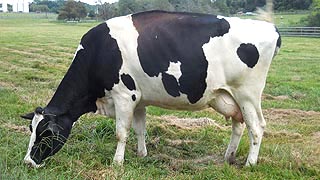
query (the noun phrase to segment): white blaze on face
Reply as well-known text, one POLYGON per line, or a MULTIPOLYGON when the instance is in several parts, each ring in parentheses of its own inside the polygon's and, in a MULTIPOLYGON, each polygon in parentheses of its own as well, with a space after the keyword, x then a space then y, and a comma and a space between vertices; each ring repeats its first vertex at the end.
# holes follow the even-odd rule
POLYGON ((44 119, 43 115, 35 114, 32 120, 31 127, 32 125, 32 134, 31 134, 29 143, 27 153, 24 159, 25 163, 30 164, 34 167, 40 167, 42 166, 37 164, 31 159, 30 155, 32 148, 33 147, 36 140, 36 130, 38 125, 41 121, 42 120, 44 119))
POLYGON ((74 55, 73 60, 74 60, 78 52, 79 51, 83 49, 84 49, 82 45, 80 43, 74 55))
POLYGON ((178 63, 170 62, 167 72, 166 70, 166 72, 167 74, 172 75, 177 79, 178 82, 179 80, 179 79, 181 76, 182 75, 180 67, 181 66, 181 62, 179 61, 176 62, 178 63))

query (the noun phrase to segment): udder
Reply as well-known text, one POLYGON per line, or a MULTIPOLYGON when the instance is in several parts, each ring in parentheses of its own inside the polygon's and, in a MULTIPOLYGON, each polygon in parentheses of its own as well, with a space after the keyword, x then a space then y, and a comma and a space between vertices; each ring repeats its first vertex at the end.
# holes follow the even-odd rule
POLYGON ((214 99, 210 102, 210 106, 220 113, 226 117, 226 119, 233 118, 233 119, 242 123, 244 122, 243 119, 243 117, 240 109, 238 105, 235 101, 234 99, 227 91, 223 90, 218 90, 214 99))
POLYGON ((107 93, 106 96, 101 98, 98 98, 96 102, 97 109, 96 113, 99 114, 104 115, 108 117, 114 118, 115 116, 115 111, 113 99, 112 99, 110 95, 109 97, 107 93))

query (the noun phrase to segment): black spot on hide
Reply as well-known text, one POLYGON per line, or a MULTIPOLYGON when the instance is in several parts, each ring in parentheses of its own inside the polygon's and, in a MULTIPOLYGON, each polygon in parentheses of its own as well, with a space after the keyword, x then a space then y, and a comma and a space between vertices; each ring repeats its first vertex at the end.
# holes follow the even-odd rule
POLYGON ((238 49, 237 48, 237 53, 241 61, 246 64, 249 68, 253 68, 257 63, 259 58, 259 53, 255 45, 249 43, 247 44, 242 43, 238 49))

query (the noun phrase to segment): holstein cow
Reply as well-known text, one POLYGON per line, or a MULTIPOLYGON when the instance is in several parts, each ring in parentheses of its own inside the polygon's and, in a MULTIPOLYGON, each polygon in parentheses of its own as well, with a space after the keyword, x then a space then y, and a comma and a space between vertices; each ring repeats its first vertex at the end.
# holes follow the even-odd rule
POLYGON ((266 123, 263 117, 261 107, 261 96, 265 85, 267 73, 271 62, 281 44, 280 36, 276 28, 273 24, 261 21, 230 18, 205 14, 169 12, 159 11, 150 11, 114 18, 93 28, 83 36, 71 65, 50 102, 45 108, 38 107, 35 111, 22 117, 32 120, 30 127, 32 132, 27 153, 24 159, 26 163, 34 167, 40 167, 44 159, 53 155, 60 150, 68 138, 74 122, 82 115, 89 112, 97 112, 116 119, 116 135, 118 142, 113 161, 120 164, 124 161, 124 153, 129 130, 132 124, 137 136, 139 156, 147 156, 147 151, 145 142, 146 122, 146 106, 151 105, 170 109, 187 110, 199 110, 211 107, 225 116, 232 119, 232 131, 231 140, 224 157, 230 164, 234 161, 237 148, 246 124, 250 138, 250 149, 246 165, 256 164, 263 133, 266 123))

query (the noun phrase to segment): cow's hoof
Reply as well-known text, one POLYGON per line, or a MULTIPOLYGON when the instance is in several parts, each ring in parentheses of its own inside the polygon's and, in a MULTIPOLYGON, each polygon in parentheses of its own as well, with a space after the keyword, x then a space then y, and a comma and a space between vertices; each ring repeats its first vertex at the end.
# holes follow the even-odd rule
POLYGON ((147 156, 147 152, 145 151, 140 151, 142 152, 138 152, 137 155, 139 157, 146 157, 147 156))
POLYGON ((226 157, 226 159, 225 159, 228 164, 232 165, 236 163, 236 157, 234 156, 228 156, 230 157, 226 157))
POLYGON ((124 161, 122 160, 124 159, 119 160, 121 159, 117 159, 115 157, 112 164, 116 166, 122 166, 124 161))
POLYGON ((247 160, 245 164, 245 166, 249 167, 254 166, 258 163, 255 161, 253 161, 247 160))

